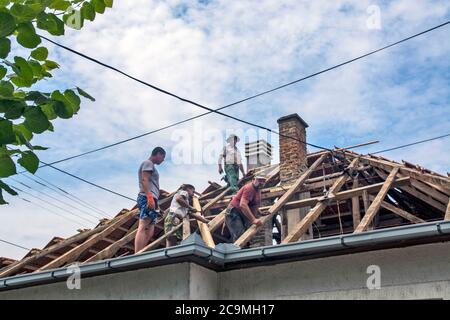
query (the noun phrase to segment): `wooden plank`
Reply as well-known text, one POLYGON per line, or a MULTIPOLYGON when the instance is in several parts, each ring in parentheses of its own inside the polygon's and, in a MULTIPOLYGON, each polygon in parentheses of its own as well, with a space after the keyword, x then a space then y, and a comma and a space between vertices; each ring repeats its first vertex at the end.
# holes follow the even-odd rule
MULTIPOLYGON (((421 173, 416 170, 402 166, 400 169, 400 173, 404 175, 410 176, 415 179, 425 181, 437 185, 446 189, 450 191, 450 179, 443 176, 436 175, 427 173, 421 173)), ((387 171, 391 171, 394 167, 399 165, 399 164, 384 160, 376 159, 372 157, 366 156, 361 157, 361 161, 368 163, 373 166, 380 168, 387 171)), ((355 156, 350 153, 345 153, 351 156, 355 156)))
POLYGON ((180 229, 183 225, 181 222, 180 224, 176 226, 169 232, 164 234, 160 237, 149 244, 138 252, 136 253, 140 253, 152 250, 158 247, 162 242, 166 240, 166 238, 170 236, 175 233, 178 229, 180 229))
MULTIPOLYGON (((0 272, 0 277, 7 277, 13 275, 26 265, 35 261, 51 253, 58 251, 63 248, 68 246, 69 247, 74 244, 84 240, 93 235, 100 232, 108 227, 107 223, 94 229, 83 232, 75 235, 55 244, 43 250, 39 253, 21 260, 15 262, 4 268, 0 272)), ((116 217, 112 220, 117 219, 116 217)))
POLYGON ((225 219, 225 215, 226 209, 224 209, 213 219, 209 221, 208 226, 210 232, 214 232, 216 230, 224 223, 225 219))
MULTIPOLYGON (((382 201, 380 206, 394 213, 411 222, 416 224, 418 223, 422 223, 426 222, 426 221, 395 206, 385 201, 382 201)), ((370 196, 370 199, 373 201, 376 197, 370 196)))
POLYGON ((137 232, 137 228, 139 221, 139 219, 128 231, 122 238, 116 241, 107 247, 96 254, 85 261, 83 263, 87 263, 101 260, 113 257, 120 249, 135 238, 137 232))
MULTIPOLYGON (((366 190, 364 190, 362 196, 364 208, 364 213, 367 213, 367 211, 370 205, 369 192, 366 190)), ((373 229, 373 224, 371 223, 368 228, 371 229, 373 229)), ((356 229, 359 224, 355 226, 353 232, 356 229)))
POLYGON ((243 247, 267 222, 272 220, 273 216, 280 210, 305 182, 309 176, 324 160, 329 154, 322 154, 311 166, 311 167, 302 174, 285 194, 274 204, 270 207, 268 211, 268 215, 262 217, 261 219, 263 223, 259 226, 253 225, 248 229, 236 240, 234 244, 238 246, 243 247))
MULTIPOLYGON (((296 241, 308 230, 311 225, 320 215, 327 206, 326 201, 322 201, 317 203, 301 221, 299 221, 292 231, 282 240, 282 244, 290 243, 291 242, 296 241)), ((335 198, 335 195, 346 182, 348 177, 344 173, 333 185, 329 191, 331 198, 335 198)), ((354 168, 357 166, 359 159, 355 157, 349 165, 348 169, 354 168)))
POLYGON ((447 206, 445 215, 444 220, 450 220, 450 200, 449 198, 448 204, 447 206))
POLYGON ((123 215, 119 216, 117 220, 113 222, 108 224, 107 228, 100 232, 94 235, 81 244, 62 255, 58 258, 50 262, 46 265, 40 268, 39 271, 41 271, 59 267, 64 264, 75 260, 86 250, 90 247, 110 234, 118 227, 129 221, 129 219, 134 218, 133 216, 137 214, 138 210, 135 209, 126 213, 123 215))
POLYGON ((223 198, 230 190, 229 186, 228 188, 227 188, 213 199, 210 201, 204 206, 203 207, 203 212, 207 212, 209 209, 211 207, 223 198))
MULTIPOLYGON (((364 193, 371 193, 379 191, 382 187, 384 183, 377 183, 375 184, 369 185, 339 192, 333 195, 330 195, 330 199, 335 200, 344 200, 349 199, 356 196, 362 196, 364 201, 365 198, 364 193)), ((313 197, 313 198, 291 201, 293 202, 288 202, 285 206, 286 209, 290 209, 309 206, 313 206, 320 201, 322 197, 313 197)), ((401 187, 410 183, 410 178, 408 177, 398 178, 394 183, 394 187, 401 187)), ((264 207, 261 209, 268 209, 268 207, 264 207)))
MULTIPOLYGON (((207 246, 211 248, 215 248, 215 244, 212 236, 207 224, 204 223, 198 220, 197 219, 197 223, 203 240, 207 246)), ((202 209, 200 205, 198 197, 194 197, 193 200, 193 206, 201 215, 202 209)))
POLYGON ((183 219, 182 223, 183 229, 182 238, 183 240, 187 238, 191 233, 190 222, 189 216, 188 215, 183 219))
POLYGON ((415 179, 411 179, 411 185, 418 190, 430 196, 435 199, 444 204, 446 204, 448 200, 448 196, 445 195, 433 188, 426 184, 419 181, 415 179))
POLYGON ((396 176, 399 171, 399 167, 394 167, 387 178, 374 200, 369 207, 362 220, 353 233, 359 233, 365 230, 370 224, 377 213, 380 207, 382 202, 387 194, 387 193, 392 186, 396 176))
MULTIPOLYGON (((352 198, 352 210, 353 226, 356 228, 357 225, 359 225, 361 219, 360 212, 360 205, 359 196, 356 196, 352 198)), ((358 178, 356 176, 353 181, 353 189, 357 188, 359 184, 358 182, 358 178)))
MULTIPOLYGON (((440 211, 445 212, 445 207, 446 206, 434 199, 430 196, 421 192, 410 186, 402 186, 404 187, 400 187, 400 189, 414 197, 415 197, 440 211)), ((388 175, 382 170, 375 168, 375 170, 377 174, 384 178, 388 175)))

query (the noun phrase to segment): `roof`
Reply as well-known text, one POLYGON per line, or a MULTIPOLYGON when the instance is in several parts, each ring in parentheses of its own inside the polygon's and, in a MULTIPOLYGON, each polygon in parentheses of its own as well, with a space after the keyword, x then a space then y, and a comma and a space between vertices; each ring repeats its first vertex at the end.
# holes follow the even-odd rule
MULTIPOLYGON (((312 225, 311 241, 322 241, 368 233, 408 225, 412 227, 430 222, 450 220, 449 198, 450 194, 450 178, 407 162, 398 163, 381 157, 359 154, 346 149, 336 149, 331 152, 323 151, 307 154, 308 169, 289 185, 280 185, 279 165, 271 165, 259 168, 249 173, 240 181, 241 186, 251 180, 254 174, 262 173, 269 177, 261 195, 265 205, 262 209, 269 214, 263 217, 266 223, 273 223, 274 239, 278 244, 269 247, 274 249, 286 245, 308 243, 300 240, 312 225), (301 221, 281 240, 277 217, 285 209, 302 208, 309 208, 308 215, 301 221), (299 193, 308 195, 296 200, 299 193)), ((0 278, 4 278, 48 271, 67 266, 75 262, 87 265, 114 258, 122 258, 134 256, 134 241, 138 220, 138 212, 136 208, 122 210, 111 219, 103 219, 95 228, 82 230, 67 239, 55 237, 42 249, 34 249, 19 260, 0 265, 0 278)), ((227 187, 214 182, 209 182, 209 186, 193 199, 193 204, 212 220, 207 224, 200 223, 194 220, 185 223, 184 238, 192 234, 199 233, 206 247, 212 250, 224 243, 228 242, 229 235, 227 229, 222 227, 224 219, 224 210, 230 199, 227 187)), ((165 237, 162 219, 156 225, 155 237, 140 253, 162 250, 165 246, 165 237)), ((252 226, 233 244, 238 248, 246 248, 260 228, 252 226)), ((167 215, 170 202, 175 192, 170 193, 164 192, 160 199, 160 207, 167 215)), ((297 253, 291 252, 293 258, 297 253)))

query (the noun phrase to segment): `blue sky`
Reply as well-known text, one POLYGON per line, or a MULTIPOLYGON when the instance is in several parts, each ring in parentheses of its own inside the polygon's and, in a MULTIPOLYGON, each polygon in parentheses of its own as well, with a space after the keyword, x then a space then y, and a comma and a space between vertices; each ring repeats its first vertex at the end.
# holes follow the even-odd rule
MULTIPOLYGON (((81 31, 68 30, 66 36, 56 40, 156 85, 203 104, 215 108, 328 67, 447 21, 450 17, 450 3, 446 1, 253 1, 134 1, 115 1, 115 7, 85 26, 81 31), (371 29, 366 26, 369 15, 366 8, 375 4, 380 8, 381 29, 371 29)), ((276 92, 227 109, 227 113, 275 129, 277 119, 286 114, 297 113, 309 123, 307 141, 327 147, 350 145, 376 139, 379 144, 357 150, 366 153, 450 132, 449 56, 450 50, 448 26, 360 61, 276 92)), ((85 100, 78 115, 70 120, 56 120, 54 133, 47 133, 35 138, 35 143, 51 147, 40 155, 44 161, 53 161, 142 133, 200 113, 204 111, 161 94, 63 50, 48 44, 51 59, 58 61, 62 67, 41 88, 52 90, 78 85, 97 98, 95 104, 85 100)), ((59 164, 61 168, 134 198, 137 191, 137 168, 155 145, 162 145, 168 150, 168 160, 160 167, 162 188, 171 191, 184 182, 194 183, 199 190, 205 187, 208 180, 219 181, 214 159, 226 134, 233 130, 241 133, 256 134, 250 127, 216 115, 209 115, 196 121, 78 159, 59 164), (172 157, 179 148, 193 151, 194 157, 190 163, 176 164, 172 157)), ((3 223, 0 227, 0 236, 28 247, 41 247, 54 235, 68 237, 79 227, 11 196, 8 205, 0 208, 3 223)), ((130 207, 133 203, 84 184, 46 167, 37 173, 43 177, 113 214, 130 207)), ((450 140, 446 139, 384 154, 388 158, 413 162, 442 173, 450 171, 450 140)), ((0 243, 0 256, 20 257, 26 252, 0 243)), ((277 136, 271 136, 271 143, 277 148, 277 136)), ((274 162, 279 161, 276 148, 274 162)))

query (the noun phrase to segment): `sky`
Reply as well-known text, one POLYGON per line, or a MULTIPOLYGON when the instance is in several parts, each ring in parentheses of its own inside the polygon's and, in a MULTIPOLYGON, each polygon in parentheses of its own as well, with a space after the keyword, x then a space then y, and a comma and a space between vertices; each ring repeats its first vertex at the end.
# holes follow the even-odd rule
MULTIPOLYGON (((316 72, 450 20, 450 2, 425 0, 369 1, 289 1, 281 0, 229 1, 223 0, 193 1, 116 0, 113 7, 78 31, 66 28, 66 36, 51 38, 150 83, 211 108, 216 108, 316 72)), ((346 146, 379 139, 378 144, 357 149, 360 153, 367 153, 445 134, 450 133, 450 55, 449 25, 361 60, 256 99, 225 109, 225 113, 277 130, 277 118, 297 112, 308 124, 307 142, 326 147, 346 146)), ((39 89, 51 91, 79 86, 96 98, 95 103, 84 99, 80 111, 73 119, 54 121, 55 131, 36 136, 33 142, 50 148, 39 153, 41 160, 50 162, 135 136, 205 112, 199 108, 169 97, 46 42, 51 58, 61 65, 52 79, 39 84, 39 89)), ((210 114, 194 121, 79 158, 58 164, 60 168, 132 198, 137 196, 137 169, 156 145, 167 149, 167 160, 159 167, 161 188, 171 192, 182 183, 192 183, 201 191, 211 181, 221 181, 216 165, 218 153, 228 133, 237 133, 242 138, 238 146, 243 152, 245 142, 263 138, 274 146, 273 164, 278 162, 278 137, 216 114, 210 114)), ((24 191, 22 198, 7 196, 8 205, 0 207, 0 238, 31 248, 41 248, 54 236, 69 237, 79 228, 95 226, 93 216, 105 212, 112 216, 124 208, 132 208, 133 202, 88 185, 49 168, 41 168, 37 175, 101 210, 94 212, 21 175, 5 180, 24 191)), ((387 158, 412 162, 444 174, 450 171, 450 138, 381 154, 387 158)), ((26 254, 26 250, 0 243, 0 255, 17 259, 26 254)))

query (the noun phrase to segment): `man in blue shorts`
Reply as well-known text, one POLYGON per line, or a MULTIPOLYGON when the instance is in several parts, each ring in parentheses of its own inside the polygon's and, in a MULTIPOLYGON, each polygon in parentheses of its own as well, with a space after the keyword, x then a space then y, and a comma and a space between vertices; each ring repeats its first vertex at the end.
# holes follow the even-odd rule
POLYGON ((153 236, 154 232, 154 227, 158 214, 158 200, 160 195, 159 180, 159 174, 155 166, 160 164, 165 160, 166 151, 160 147, 156 147, 152 152, 150 157, 141 164, 138 171, 139 185, 139 189, 140 189, 137 200, 137 205, 140 211, 138 228, 135 239, 135 254, 145 247, 153 236))

